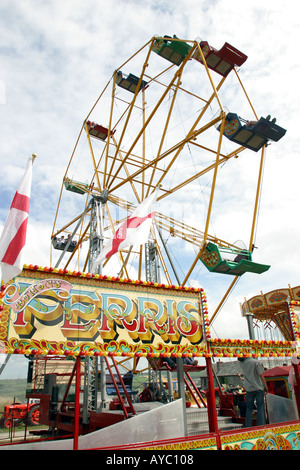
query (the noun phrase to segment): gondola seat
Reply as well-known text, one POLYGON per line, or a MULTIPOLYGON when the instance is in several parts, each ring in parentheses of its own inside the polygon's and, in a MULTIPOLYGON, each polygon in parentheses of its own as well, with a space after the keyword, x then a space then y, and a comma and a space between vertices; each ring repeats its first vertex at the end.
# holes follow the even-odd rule
MULTIPOLYGON (((109 130, 106 128, 100 125, 90 121, 88 121, 86 122, 88 130, 88 131, 91 136, 100 140, 105 141, 108 135, 109 130)), ((115 132, 115 129, 114 131, 111 131, 110 133, 112 136, 115 132)))
MULTIPOLYGON (((132 74, 126 75, 121 72, 123 71, 117 71, 116 76, 116 81, 117 85, 135 94, 140 78, 132 74)), ((143 89, 147 86, 147 82, 143 80, 142 80, 138 91, 142 90, 143 89)))
MULTIPOLYGON (((210 46, 207 41, 201 41, 199 45, 200 45, 202 51, 208 68, 214 71, 223 76, 227 76, 230 72, 235 66, 240 66, 247 60, 247 56, 226 42, 220 50, 218 50, 210 46)), ((193 58, 199 62, 203 63, 202 57, 197 47, 194 53, 193 58)))
MULTIPOLYGON (((69 240, 63 237, 59 238, 58 237, 54 237, 52 240, 52 244, 54 248, 59 250, 63 251, 67 244, 68 241, 69 240)), ((77 244, 77 242, 75 241, 71 241, 66 251, 71 252, 73 252, 77 244)))
POLYGON ((82 183, 70 180, 71 179, 66 178, 64 181, 64 185, 66 189, 66 190, 80 194, 85 194, 88 190, 90 185, 82 183))
POLYGON ((174 34, 173 38, 169 36, 164 36, 164 38, 158 38, 153 42, 152 50, 165 59, 178 66, 181 64, 191 50, 191 46, 183 41, 178 41, 176 36, 174 34), (175 41, 172 39, 177 39, 175 41))
POLYGON ((214 272, 233 275, 240 276, 247 272, 250 272, 260 274, 268 270, 270 266, 253 262, 251 252, 247 250, 241 250, 229 248, 221 248, 211 242, 209 242, 204 249, 200 257, 201 262, 206 266, 209 271, 214 272), (230 257, 233 259, 225 259, 230 257))
MULTIPOLYGON (((257 152, 259 150, 271 140, 276 142, 282 138, 287 131, 273 122, 262 117, 253 125, 251 126, 242 123, 241 118, 235 113, 228 113, 226 117, 224 130, 223 134, 230 140, 249 149, 257 152)), ((218 128, 220 132, 220 125, 218 128)))

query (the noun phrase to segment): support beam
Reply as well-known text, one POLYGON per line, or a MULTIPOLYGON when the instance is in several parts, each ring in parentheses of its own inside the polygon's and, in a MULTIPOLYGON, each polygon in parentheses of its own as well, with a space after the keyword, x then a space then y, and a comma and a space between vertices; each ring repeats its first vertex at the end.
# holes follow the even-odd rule
POLYGON ((75 377, 76 375, 75 392, 75 406, 74 427, 73 448, 73 450, 78 450, 79 430, 79 423, 80 401, 80 384, 81 378, 80 361, 80 357, 79 355, 76 359, 75 368, 76 368, 75 377))
POLYGON ((211 359, 212 358, 208 357, 206 359, 207 372, 208 384, 208 391, 209 389, 208 398, 208 413, 209 427, 209 431, 212 433, 217 433, 218 431, 218 426, 217 415, 215 395, 214 388, 214 378, 211 359))
POLYGON ((184 435, 187 436, 187 420, 186 409, 185 388, 184 374, 183 359, 181 358, 177 358, 176 361, 177 368, 177 372, 178 390, 179 396, 182 400, 182 409, 183 417, 184 431, 184 435))
POLYGON ((87 206, 85 210, 82 214, 75 228, 64 249, 55 266, 56 269, 58 267, 66 252, 70 244, 80 225, 81 224, 84 217, 90 208, 92 199, 87 206))

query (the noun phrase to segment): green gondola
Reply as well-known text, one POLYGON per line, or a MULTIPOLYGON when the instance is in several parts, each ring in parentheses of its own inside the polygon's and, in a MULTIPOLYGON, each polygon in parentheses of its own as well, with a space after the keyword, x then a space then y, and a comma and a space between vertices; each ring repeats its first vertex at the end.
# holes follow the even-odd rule
POLYGON ((88 190, 90 185, 74 181, 72 181, 67 178, 64 181, 64 185, 66 189, 66 190, 80 194, 85 194, 88 190))
MULTIPOLYGON (((179 66, 191 50, 191 46, 183 41, 175 41, 169 36, 164 36, 164 38, 157 38, 154 42, 152 50, 162 57, 174 64, 179 66)), ((174 34, 173 39, 178 39, 174 34)))
POLYGON ((251 252, 243 249, 221 248, 211 242, 209 242, 202 252, 200 259, 210 272, 214 272, 233 275, 240 276, 246 272, 250 272, 260 274, 266 271, 270 268, 270 265, 265 265, 253 262, 251 252))

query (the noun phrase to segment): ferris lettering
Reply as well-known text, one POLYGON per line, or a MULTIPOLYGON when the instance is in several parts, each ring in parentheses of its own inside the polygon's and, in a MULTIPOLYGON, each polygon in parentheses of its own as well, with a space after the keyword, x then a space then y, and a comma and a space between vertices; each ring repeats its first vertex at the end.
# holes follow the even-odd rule
POLYGON ((180 344, 183 340, 187 340, 192 344, 197 344, 203 339, 202 326, 199 317, 199 307, 197 298, 192 299, 179 297, 152 297, 139 294, 135 292, 125 293, 116 293, 113 289, 99 290, 80 289, 64 280, 56 279, 44 279, 31 284, 23 282, 14 284, 8 289, 4 302, 14 313, 13 327, 17 335, 23 339, 33 339, 38 330, 46 327, 56 327, 65 340, 78 341, 113 341, 126 333, 134 342, 149 343, 159 339, 174 344, 180 344))

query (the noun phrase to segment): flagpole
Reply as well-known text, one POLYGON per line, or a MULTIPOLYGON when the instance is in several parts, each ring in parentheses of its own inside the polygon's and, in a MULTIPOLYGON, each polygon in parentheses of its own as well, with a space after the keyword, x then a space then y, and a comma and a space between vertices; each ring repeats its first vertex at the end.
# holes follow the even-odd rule
POLYGON ((1 277, 1 283, 6 283, 17 275, 22 271, 23 267, 22 259, 26 242, 27 227, 29 212, 32 172, 32 168, 33 162, 37 155, 33 153, 31 157, 28 158, 26 168, 22 178, 18 186, 11 204, 9 211, 0 239, 0 255, 1 277))

